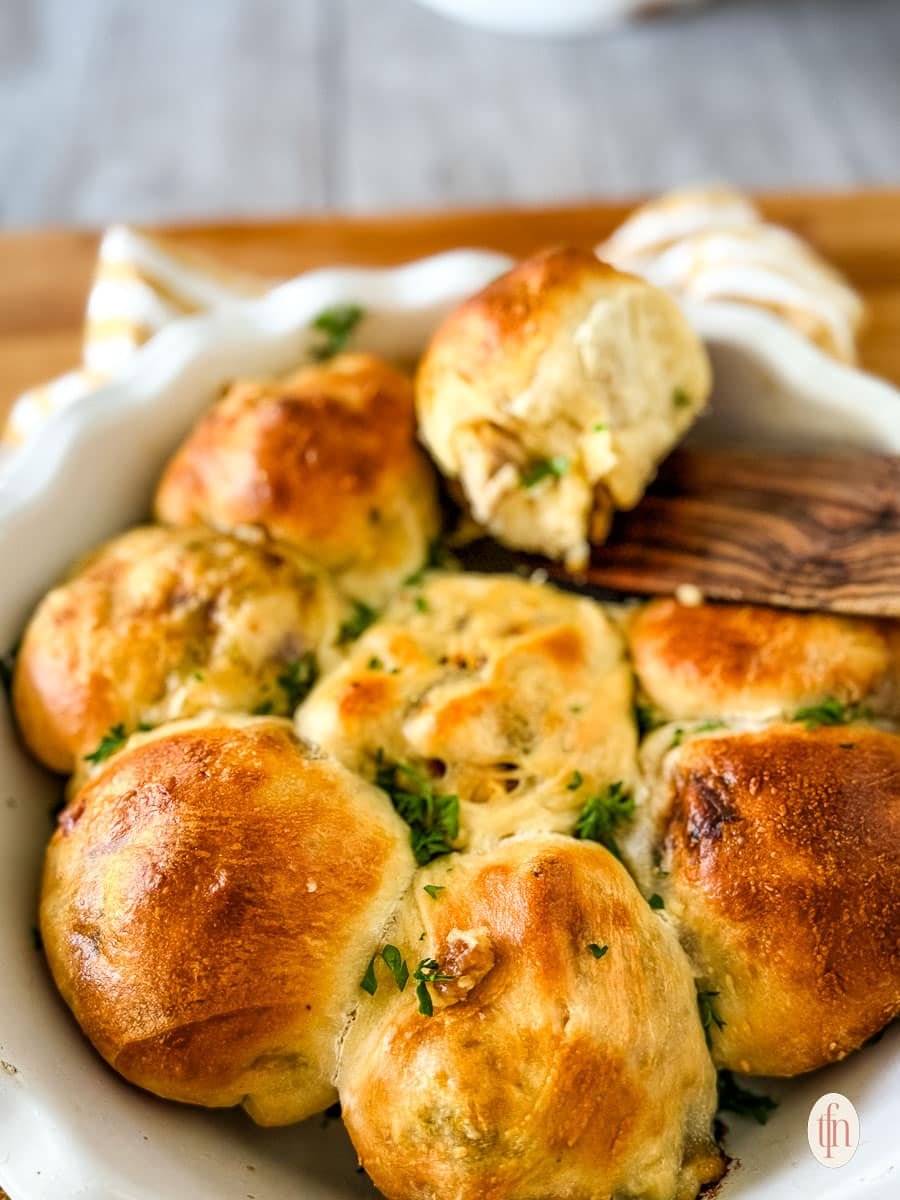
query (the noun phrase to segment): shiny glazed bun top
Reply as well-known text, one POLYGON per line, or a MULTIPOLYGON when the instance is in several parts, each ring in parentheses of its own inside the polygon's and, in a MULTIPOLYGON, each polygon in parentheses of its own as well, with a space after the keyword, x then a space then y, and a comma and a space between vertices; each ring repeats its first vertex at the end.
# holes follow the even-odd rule
POLYGON ((458 482, 475 519, 504 544, 584 565, 590 541, 604 540, 614 509, 634 507, 662 459, 687 430, 708 399, 712 378, 706 352, 673 299, 640 279, 619 272, 584 251, 564 248, 547 251, 525 261, 461 305, 438 329, 422 361, 417 378, 417 406, 423 439, 444 473, 458 482))
POLYGON ((632 709, 631 679, 620 634, 595 602, 511 576, 429 572, 418 585, 406 587, 381 618, 364 633, 343 663, 323 678, 297 713, 298 730, 351 768, 395 791, 456 797, 459 801, 459 837, 449 828, 448 845, 477 847, 526 829, 570 832, 587 801, 616 787, 632 790, 636 771, 636 734, 632 709))
POLYGON ((628 640, 638 682, 655 715, 663 719, 720 718, 770 719, 831 699, 844 706, 864 704, 878 713, 900 715, 900 627, 887 623, 820 613, 796 613, 758 606, 716 604, 684 605, 672 600, 656 600, 636 610, 628 622, 628 640))
POLYGON ((71 577, 46 595, 28 625, 17 661, 13 697, 20 729, 31 751, 51 768, 66 772, 84 766, 84 756, 93 754, 112 729, 124 736, 140 727, 209 710, 251 712, 259 708, 289 716, 318 673, 335 659, 339 629, 348 607, 324 572, 288 546, 257 546, 200 528, 181 530, 146 527, 135 529, 102 546, 77 565, 71 577))
POLYGON ((709 1028, 716 1065, 754 1074, 793 1075, 841 1059, 882 1028, 900 1011, 900 735, 859 724, 809 729, 796 723, 741 734, 726 730, 673 739, 671 725, 652 734, 642 751, 649 792, 622 850, 646 894, 659 893, 693 963, 700 988, 710 996, 709 1028))
POLYGON ((295 737, 287 720, 235 718, 205 725, 189 722, 137 740, 114 757, 63 811, 48 849, 41 902, 41 934, 56 984, 90 1040, 113 1067, 131 1081, 163 1097, 210 1106, 242 1105, 262 1125, 300 1120, 333 1102, 339 1039, 358 997, 358 981, 413 870, 406 829, 382 794, 334 763, 317 757, 295 737))
POLYGON ((156 508, 160 520, 175 525, 203 523, 225 530, 251 525, 295 546, 339 576, 344 587, 358 599, 378 607, 426 558, 429 542, 437 533, 439 521, 433 472, 415 441, 413 387, 405 375, 374 356, 345 353, 321 364, 305 367, 287 378, 237 382, 201 420, 166 468, 157 491, 156 508))
POLYGON ((364 995, 344 1045, 338 1082, 343 1116, 364 1168, 388 1200, 532 1200, 536 1197, 632 1197, 636 1200, 693 1200, 701 1184, 720 1177, 723 1162, 710 1133, 716 1102, 715 1073, 707 1053, 689 965, 672 932, 641 896, 621 865, 603 847, 553 835, 509 839, 487 855, 453 855, 418 873, 396 921, 385 935, 414 974, 402 992, 382 959, 373 964, 375 995, 364 995))

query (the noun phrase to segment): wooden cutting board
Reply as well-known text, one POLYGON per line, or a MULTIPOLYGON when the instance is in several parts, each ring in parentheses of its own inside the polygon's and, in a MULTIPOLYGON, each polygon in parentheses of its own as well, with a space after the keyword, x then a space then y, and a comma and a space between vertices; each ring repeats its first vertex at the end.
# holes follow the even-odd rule
MULTIPOLYGON (((312 217, 278 222, 182 226, 158 231, 178 245, 214 256, 229 266, 278 277, 290 276, 307 268, 338 263, 390 264, 465 245, 490 248, 521 256, 551 243, 568 242, 589 247, 607 235, 634 205, 618 203, 547 209, 514 209, 354 218, 312 217)), ((18 392, 75 365, 79 359, 80 330, 97 244, 95 232, 41 231, 0 234, 0 417, 18 392)), ((900 189, 839 194, 802 194, 759 196, 760 206, 768 218, 790 227, 813 244, 848 277, 866 299, 870 320, 861 342, 862 365, 900 385, 900 193, 900 189)))

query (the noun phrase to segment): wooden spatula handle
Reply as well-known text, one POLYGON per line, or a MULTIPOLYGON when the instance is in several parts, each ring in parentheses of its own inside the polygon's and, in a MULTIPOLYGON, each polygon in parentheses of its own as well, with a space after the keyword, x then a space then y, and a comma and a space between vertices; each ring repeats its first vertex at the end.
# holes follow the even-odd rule
POLYGON ((900 616, 900 458, 858 453, 809 457, 746 453, 679 451, 665 463, 649 492, 633 512, 619 514, 608 542, 594 550, 585 581, 594 586, 641 594, 671 594, 682 584, 694 584, 707 598, 885 616, 900 616))

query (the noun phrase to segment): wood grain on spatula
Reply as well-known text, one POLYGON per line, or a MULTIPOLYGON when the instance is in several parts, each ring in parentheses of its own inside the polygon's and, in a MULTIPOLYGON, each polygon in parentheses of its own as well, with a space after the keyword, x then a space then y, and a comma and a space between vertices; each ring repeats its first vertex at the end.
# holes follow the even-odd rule
POLYGON ((810 457, 747 453, 679 451, 666 461, 650 490, 635 510, 618 515, 609 542, 595 549, 586 579, 591 585, 642 594, 672 594, 682 584, 695 584, 706 598, 860 614, 900 616, 900 457, 858 453, 810 457))

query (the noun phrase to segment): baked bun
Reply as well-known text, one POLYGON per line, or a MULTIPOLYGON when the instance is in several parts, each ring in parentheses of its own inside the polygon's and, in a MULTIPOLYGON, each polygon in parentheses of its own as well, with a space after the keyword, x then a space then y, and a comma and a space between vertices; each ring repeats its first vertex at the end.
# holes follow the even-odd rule
POLYGON ((177 530, 145 526, 107 543, 78 565, 69 579, 45 596, 26 630, 14 679, 14 705, 21 732, 35 756, 58 771, 70 771, 95 752, 111 729, 121 734, 207 709, 250 712, 260 707, 289 716, 319 668, 328 667, 336 656, 335 642, 347 606, 325 574, 288 547, 271 544, 260 547, 203 529, 177 530))
POLYGON ((41 903, 41 934, 56 983, 86 1034, 109 1063, 127 1079, 163 1097, 214 1107, 241 1104, 260 1124, 275 1125, 300 1120, 332 1103, 339 1039, 358 998, 358 981, 413 870, 406 829, 381 793, 300 743, 286 720, 234 718, 211 724, 185 723, 136 740, 83 789, 62 813, 47 854, 41 903))
POLYGON ((588 799, 617 783, 630 790, 636 774, 636 734, 632 709, 631 680, 621 636, 596 602, 510 576, 429 573, 418 586, 405 588, 378 622, 359 639, 346 661, 320 682, 297 712, 297 729, 355 771, 405 792, 431 787, 436 794, 459 797, 460 835, 444 839, 454 846, 480 847, 512 833, 533 830, 570 831, 588 799), (420 779, 403 770, 390 772, 395 764, 409 764, 420 779))
POLYGON ((300 370, 288 378, 237 382, 198 424, 164 471, 156 496, 158 519, 177 526, 201 523, 229 531, 250 525, 293 545, 340 577, 345 589, 364 602, 378 607, 426 558, 429 543, 438 533, 439 517, 433 472, 415 441, 413 389, 407 377, 378 358, 363 354, 346 354, 300 370))
POLYGON ((601 846, 552 835, 507 841, 488 855, 452 856, 419 873, 388 936, 415 975, 401 992, 382 960, 374 963, 376 994, 363 997, 345 1041, 339 1076, 342 1113, 364 1169, 389 1200, 452 1197, 457 1200, 532 1200, 536 1197, 694 1198, 700 1185, 720 1177, 723 1163, 710 1131, 716 1100, 715 1073, 707 1053, 689 965, 669 927, 647 905, 620 864, 601 846))
POLYGON ((444 473, 459 484, 475 520, 505 545, 584 565, 590 543, 604 540, 614 510, 634 507, 662 459, 687 430, 708 399, 712 378, 706 352, 673 299, 640 279, 620 273, 585 251, 555 248, 522 263, 455 310, 436 333, 421 364, 417 381, 417 406, 423 439, 444 473))
POLYGON ((657 714, 664 719, 718 717, 766 719, 832 699, 847 707, 864 703, 880 713, 900 713, 900 640, 886 623, 826 614, 788 612, 764 607, 706 604, 687 606, 671 600, 656 600, 635 611, 628 623, 630 649, 640 688, 657 714))
POLYGON ((649 787, 635 830, 623 844, 626 857, 646 893, 659 892, 694 965, 700 989, 710 994, 708 1016, 712 1051, 717 1065, 747 1073, 789 1076, 844 1058, 900 1012, 900 736, 860 724, 810 729, 797 722, 753 732, 717 732, 672 739, 671 727, 652 734, 643 751, 649 787))

